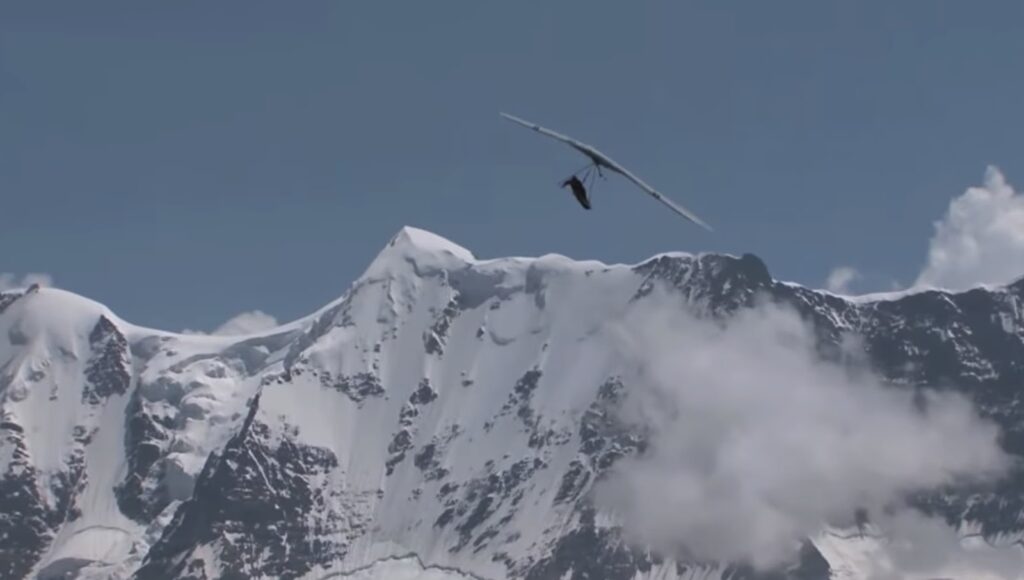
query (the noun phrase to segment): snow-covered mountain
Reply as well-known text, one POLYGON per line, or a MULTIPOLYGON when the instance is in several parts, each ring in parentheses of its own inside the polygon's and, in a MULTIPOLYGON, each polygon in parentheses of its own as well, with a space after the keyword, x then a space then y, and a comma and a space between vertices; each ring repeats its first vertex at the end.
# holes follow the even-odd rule
MULTIPOLYGON (((791 306, 814 324, 822 357, 837 357, 845 334, 858 333, 875 368, 893 384, 917 385, 956 384, 1004 429, 1006 450, 1024 455, 1024 282, 954 294, 932 291, 851 299, 774 280, 757 256, 662 254, 636 265, 609 265, 554 256, 477 260, 469 251, 427 232, 405 227, 342 297, 309 316, 269 331, 243 336, 176 334, 131 325, 100 304, 56 288, 0 294, 0 578, 521 578, 525 579, 740 578, 854 578, 850 556, 864 539, 809 538, 798 565, 769 574, 734 565, 667 561, 623 542, 621 532, 592 503, 588 490, 617 460, 644 450, 643 435, 618 424, 612 411, 629 387, 607 342, 592 339, 605 321, 663 285, 699 316, 727 318, 762 295, 791 306)), ((1024 475, 1017 473, 992 488, 947 489, 918 499, 920 506, 990 537, 1017 539, 1024 530, 1024 475)))

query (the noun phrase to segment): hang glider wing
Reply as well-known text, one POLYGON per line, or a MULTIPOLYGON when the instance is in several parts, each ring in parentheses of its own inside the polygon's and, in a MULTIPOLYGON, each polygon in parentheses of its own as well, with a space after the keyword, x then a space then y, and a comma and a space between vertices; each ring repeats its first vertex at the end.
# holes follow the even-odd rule
POLYGON ((617 171, 626 178, 645 191, 653 197, 667 206, 676 213, 710 231, 714 231, 711 227, 692 212, 676 203, 662 194, 630 172, 621 167, 611 168, 617 171))
POLYGON ((500 113, 501 116, 523 126, 542 134, 553 138, 563 142, 569 145, 592 160, 597 165, 601 165, 613 169, 609 159, 593 147, 578 141, 567 136, 527 121, 506 113, 500 113))
POLYGON ((603 167, 620 174, 679 215, 713 232, 711 227, 693 213, 669 199, 616 162, 592 146, 581 142, 567 136, 506 113, 499 114, 506 119, 567 144, 589 158, 597 167, 603 167))

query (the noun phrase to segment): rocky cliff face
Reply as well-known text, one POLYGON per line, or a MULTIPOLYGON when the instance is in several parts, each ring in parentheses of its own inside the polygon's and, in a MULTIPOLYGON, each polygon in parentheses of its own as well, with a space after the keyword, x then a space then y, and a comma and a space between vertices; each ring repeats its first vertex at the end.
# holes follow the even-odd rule
MULTIPOLYGON (((835 565, 809 538, 796 565, 769 574, 734 564, 668 561, 628 546, 592 501, 588 491, 620 458, 645 452, 645 433, 618 423, 614 410, 631 386, 596 333, 603 321, 665 286, 698 316, 725 319, 765 298, 791 306, 814 325, 821 356, 842 362, 841 343, 852 334, 861 338, 865 355, 888 382, 910 389, 924 385, 963 389, 1004 431, 1007 450, 1024 455, 1024 279, 1005 287, 949 294, 938 291, 849 299, 774 280, 756 256, 664 254, 634 266, 571 261, 558 256, 480 261, 463 249, 422 230, 402 230, 342 298, 306 318, 258 335, 232 337, 181 335, 132 326, 100 305, 57 289, 0 295, 0 577, 117 577, 126 578, 281 578, 366 577, 367 571, 408 561, 438 577, 551 579, 714 578, 828 578, 835 565)), ((987 535, 1015 535, 1024 530, 1024 475, 1015 473, 994 486, 940 489, 914 498, 915 504, 952 522, 967 522, 987 535)))

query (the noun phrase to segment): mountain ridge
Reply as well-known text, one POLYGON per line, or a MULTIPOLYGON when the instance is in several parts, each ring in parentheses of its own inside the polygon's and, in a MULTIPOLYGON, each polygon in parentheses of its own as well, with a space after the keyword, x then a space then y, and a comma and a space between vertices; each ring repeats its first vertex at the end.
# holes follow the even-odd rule
MULTIPOLYGON (((925 384, 951 377, 972 390, 984 411, 1008 428, 1008 449, 1024 454, 1024 423, 1015 410, 1020 397, 1024 278, 1005 286, 953 293, 929 289, 875 299, 841 297, 774 279, 755 255, 661 253, 636 264, 607 264, 556 256, 478 260, 467 249, 421 229, 402 228, 342 296, 307 316, 265 331, 235 336, 192 335, 148 329, 125 322, 103 305, 58 289, 0 294, 0 386, 1 398, 0 485, 9 517, 0 529, 20 542, 0 552, 0 572, 14 579, 34 570, 43 578, 75 571, 85 577, 318 577, 413 552, 425 563, 486 577, 559 578, 573 571, 591 578, 633 578, 637 573, 684 577, 758 577, 742 568, 667 562, 620 546, 617 531, 602 524, 585 499, 588 486, 620 458, 641 450, 644 442, 609 421, 606 409, 623 391, 601 346, 586 342, 607 313, 616 313, 664 286, 683 298, 681 305, 703 316, 726 317, 765 296, 788 304, 814 323, 824 357, 835 356, 844 332, 863 333, 873 362, 895 383, 925 384), (966 330, 956 341, 956 360, 944 361, 949 341, 929 338, 927 326, 966 330), (914 353, 907 345, 926 345, 939 355, 914 353), (577 385, 567 393, 551 387, 561 380, 577 385), (54 416, 67 428, 51 434, 54 416), (590 360, 593 368, 561 361, 590 360)), ((1018 479, 998 494, 921 502, 926 507, 981 523, 982 532, 1015 535, 1024 512, 1018 479)), ((831 564, 809 543, 800 566, 780 578, 817 578, 831 564)))
MULTIPOLYGON (((856 294, 834 292, 772 277, 767 266, 762 259, 753 253, 705 252, 667 251, 654 254, 637 262, 607 262, 591 259, 579 259, 556 253, 533 256, 506 256, 495 258, 481 259, 462 246, 427 230, 411 226, 403 226, 399 230, 342 295, 308 314, 270 328, 244 334, 222 335, 235 338, 242 336, 264 336, 294 329, 340 302, 352 287, 367 279, 371 279, 396 262, 420 263, 414 258, 428 258, 424 265, 436 267, 448 260, 446 266, 451 269, 467 266, 492 265, 538 262, 556 262, 569 267, 588 268, 619 268, 640 269, 653 262, 665 259, 703 259, 713 257, 745 263, 762 278, 787 286, 811 291, 853 303, 884 302, 932 292, 948 295, 958 295, 980 290, 987 291, 1000 291, 1024 285, 1024 273, 1006 284, 977 284, 966 290, 953 290, 930 286, 917 286, 899 290, 871 292, 856 294)), ((59 291, 67 294, 68 298, 81 301, 83 308, 100 311, 118 323, 139 333, 158 335, 210 336, 211 341, 221 341, 220 337, 193 331, 175 331, 137 324, 120 317, 106 305, 80 294, 57 288, 46 288, 47 292, 59 291)), ((11 288, 1 292, 9 303, 27 292, 27 288, 11 288)), ((0 299, 0 314, 7 305, 0 299)))

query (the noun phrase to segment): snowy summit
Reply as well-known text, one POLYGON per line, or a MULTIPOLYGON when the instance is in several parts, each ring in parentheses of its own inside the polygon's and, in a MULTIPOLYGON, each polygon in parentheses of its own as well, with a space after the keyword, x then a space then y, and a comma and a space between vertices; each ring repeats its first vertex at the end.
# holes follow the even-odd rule
MULTIPOLYGON (((696 320, 729 320, 769 299, 790 306, 810 322, 822 353, 838 353, 850 333, 860 337, 879 372, 892 384, 919 385, 947 379, 964 386, 986 415, 1011 431, 1009 449, 1023 449, 1018 386, 1024 382, 1024 283, 954 295, 931 291, 881 301, 851 300, 774 280, 756 256, 667 253, 633 265, 571 260, 563 256, 478 260, 470 251, 427 231, 407 227, 398 232, 342 297, 300 320, 239 336, 181 334, 134 326, 97 302, 54 288, 0 293, 0 576, 7 578, 477 578, 498 579, 769 578, 740 564, 662 556, 626 543, 619 520, 592 493, 618 463, 645 452, 647 434, 620 420, 616 411, 648 368, 624 358, 613 328, 639 305, 692 313, 696 320)), ((949 492, 933 505, 987 535, 1013 539, 1024 527, 1006 513, 1024 514, 1024 492, 1012 490, 949 492)), ((828 534, 806 538, 776 578, 827 578, 830 570, 853 570, 875 544, 828 534)))

